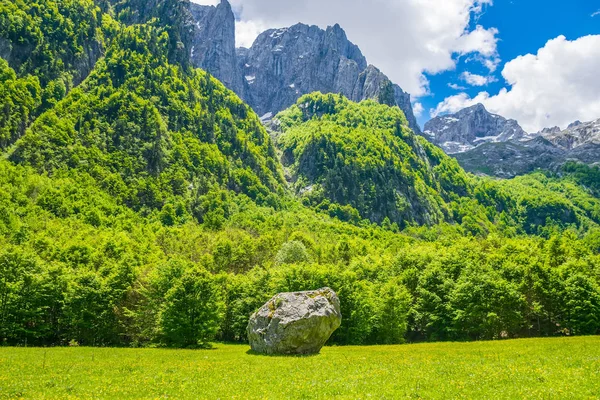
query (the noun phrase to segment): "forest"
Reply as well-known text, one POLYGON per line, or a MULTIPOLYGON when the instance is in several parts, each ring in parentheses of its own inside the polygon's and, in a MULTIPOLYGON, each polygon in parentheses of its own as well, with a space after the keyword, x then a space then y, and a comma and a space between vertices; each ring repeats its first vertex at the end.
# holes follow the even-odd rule
POLYGON ((600 168, 569 162, 559 172, 539 171, 507 181, 468 174, 451 157, 410 130, 400 109, 368 100, 357 104, 335 94, 306 94, 265 129, 255 112, 207 72, 190 67, 179 49, 181 31, 175 11, 163 19, 134 12, 140 3, 81 0, 0 0, 0 342, 5 345, 46 345, 208 347, 214 341, 245 342, 248 316, 277 292, 331 287, 340 297, 343 321, 331 339, 334 344, 384 344, 600 334, 600 168))

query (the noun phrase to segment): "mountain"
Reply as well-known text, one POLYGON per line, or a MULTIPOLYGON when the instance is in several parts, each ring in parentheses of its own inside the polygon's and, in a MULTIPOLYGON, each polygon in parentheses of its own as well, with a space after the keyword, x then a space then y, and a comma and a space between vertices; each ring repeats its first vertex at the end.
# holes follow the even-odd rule
POLYGON ((355 103, 339 95, 314 93, 300 98, 295 105, 276 116, 277 143, 283 154, 282 161, 288 172, 294 191, 302 198, 304 203, 327 209, 336 204, 356 209, 362 218, 381 223, 386 219, 401 226, 412 223, 427 224, 454 220, 449 206, 450 201, 470 195, 471 185, 465 173, 453 159, 409 129, 407 121, 398 108, 383 105, 371 100, 355 103))
POLYGON ((269 30, 260 34, 250 48, 235 48, 235 18, 230 4, 225 0, 216 6, 190 5, 194 28, 190 43, 186 43, 193 65, 205 69, 223 82, 251 106, 258 114, 268 118, 294 104, 300 96, 317 91, 341 94, 354 101, 374 99, 384 104, 399 106, 405 114, 414 132, 420 132, 412 107, 409 95, 374 66, 368 64, 360 49, 348 39, 343 29, 337 24, 324 30, 318 27, 299 24, 286 28, 269 30))
POLYGON ((134 25, 119 30, 103 58, 97 62, 91 74, 81 85, 70 92, 64 100, 38 118, 7 155, 12 162, 31 166, 41 172, 52 174, 69 169, 91 174, 105 190, 133 209, 148 211, 176 206, 182 200, 201 221, 206 211, 189 204, 214 189, 225 189, 245 194, 257 202, 266 202, 282 190, 283 178, 273 145, 257 115, 232 92, 203 70, 189 70, 169 63, 169 38, 164 29, 146 25, 134 25))
POLYGON ((478 104, 466 108, 454 114, 436 117, 425 124, 423 134, 433 143, 441 147, 446 153, 451 154, 461 153, 475 148, 486 143, 492 143, 523 140, 528 137, 527 133, 523 130, 515 120, 509 120, 501 116, 488 112, 482 104, 478 104))
POLYGON ((512 141, 496 143, 487 143, 470 150, 454 155, 464 169, 470 172, 491 175, 506 178, 522 175, 538 169, 556 171, 564 164, 569 161, 575 161, 591 165, 600 162, 600 119, 586 123, 577 122, 569 125, 566 130, 562 130, 558 127, 547 128, 539 132, 539 136, 531 140, 512 141))
POLYGON ((544 170, 554 170, 565 158, 565 152, 541 136, 527 141, 513 141, 496 143, 492 142, 484 144, 473 149, 460 153, 453 154, 463 168, 469 172, 505 178, 510 178, 532 172, 539 169, 544 170))
POLYGON ((193 28, 190 38, 191 43, 189 47, 191 64, 197 67, 206 70, 228 87, 243 98, 245 87, 242 74, 238 64, 235 43, 235 21, 231 7, 226 0, 215 6, 202 6, 195 3, 190 3, 190 16, 193 28))
POLYGON ((53 106, 65 96, 67 92, 86 78, 103 52, 106 30, 102 22, 102 15, 91 1, 77 0, 61 3, 60 7, 51 7, 42 1, 15 1, 1 0, 0 5, 0 73, 0 108, 2 112, 0 119, 0 150, 12 144, 25 133, 26 128, 39 114, 53 106))
POLYGON ((544 135, 544 137, 560 148, 571 151, 587 147, 592 148, 600 146, 600 119, 585 123, 578 121, 569 125, 569 126, 566 130, 550 132, 544 135))

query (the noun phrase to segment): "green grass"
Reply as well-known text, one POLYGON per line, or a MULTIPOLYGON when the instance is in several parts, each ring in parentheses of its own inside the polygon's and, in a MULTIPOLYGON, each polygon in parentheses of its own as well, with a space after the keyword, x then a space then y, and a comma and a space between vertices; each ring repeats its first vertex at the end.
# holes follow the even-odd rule
POLYGON ((0 398, 219 398, 223 399, 274 398, 390 398, 484 398, 585 399, 600 398, 600 337, 535 339, 493 342, 450 343, 365 347, 325 347, 320 355, 309 357, 270 357, 247 354, 248 346, 218 344, 214 350, 116 349, 102 348, 0 348, 0 398))

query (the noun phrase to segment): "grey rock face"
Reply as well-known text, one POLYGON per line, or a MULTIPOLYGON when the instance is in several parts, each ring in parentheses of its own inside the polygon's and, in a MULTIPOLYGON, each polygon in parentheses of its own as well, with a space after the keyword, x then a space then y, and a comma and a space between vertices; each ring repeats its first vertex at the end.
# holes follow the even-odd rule
POLYGON ((449 154, 465 152, 486 143, 493 143, 531 139, 515 120, 509 120, 498 115, 489 113, 482 104, 478 104, 462 110, 455 114, 437 117, 426 123, 424 129, 424 134, 429 140, 443 149, 449 154))
POLYGON ((557 126, 550 128, 545 128, 538 132, 537 134, 542 136, 551 134, 561 132, 561 128, 557 126))
POLYGON ((249 49, 235 47, 235 17, 227 0, 222 0, 218 7, 190 4, 191 24, 190 43, 186 43, 192 65, 207 70, 235 92, 259 114, 267 119, 294 104, 302 95, 316 91, 341 94, 354 101, 373 99, 392 106, 398 106, 404 111, 410 126, 415 132, 421 133, 413 112, 409 94, 393 83, 377 68, 367 65, 367 61, 358 47, 349 41, 343 29, 337 24, 324 30, 316 26, 298 24, 288 28, 272 29, 262 33, 249 49))
POLYGON ((556 146, 541 136, 529 141, 513 141, 497 143, 490 142, 477 147, 471 150, 453 155, 464 169, 473 173, 508 178, 526 174, 539 169, 555 169, 563 163, 567 153, 556 146))
POLYGON ((193 28, 189 39, 191 43, 187 44, 191 63, 195 66, 206 70, 243 98, 244 86, 241 73, 238 67, 235 44, 235 19, 230 4, 226 1, 222 1, 218 6, 203 6, 190 2, 190 10, 193 28))
POLYGON ((9 60, 11 55, 12 50, 12 46, 10 40, 3 38, 0 37, 0 58, 2 58, 6 60, 9 60))
POLYGON ((245 100, 256 110, 259 115, 274 114, 294 104, 299 97, 305 94, 317 91, 324 93, 339 93, 354 101, 373 99, 386 104, 400 107, 404 112, 411 128, 418 133, 420 130, 413 113, 409 95, 398 86, 393 84, 386 75, 373 66, 367 64, 366 60, 359 48, 349 41, 343 29, 337 24, 324 30, 316 26, 298 24, 287 28, 269 30, 259 35, 251 48, 238 51, 240 63, 247 86, 245 100))
POLYGON ((247 328, 248 338, 253 351, 265 354, 317 354, 330 336, 341 325, 341 316, 339 300, 336 294, 329 287, 313 291, 282 293, 276 295, 251 316, 247 328))
POLYGON ((464 169, 471 172, 507 178, 528 173, 537 169, 558 170, 566 161, 577 161, 588 164, 600 163, 600 119, 592 122, 572 124, 566 130, 562 131, 558 128, 545 129, 540 132, 540 136, 532 140, 514 141, 495 143, 487 143, 465 152, 454 155, 464 169))
POLYGON ((578 121, 569 125, 569 126, 565 131, 553 132, 544 136, 555 145, 566 150, 573 150, 586 145, 600 145, 600 119, 591 122, 583 123, 578 121))

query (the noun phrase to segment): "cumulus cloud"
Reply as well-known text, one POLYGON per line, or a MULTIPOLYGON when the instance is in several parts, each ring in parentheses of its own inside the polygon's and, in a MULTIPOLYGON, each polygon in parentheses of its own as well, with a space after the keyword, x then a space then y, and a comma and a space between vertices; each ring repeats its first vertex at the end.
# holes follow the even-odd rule
MULTIPOLYGON (((498 31, 492 27, 487 28, 480 25, 469 29, 472 19, 483 12, 486 7, 492 4, 492 0, 308 0, 302 2, 294 0, 230 0, 239 21, 237 32, 238 45, 249 45, 255 35, 264 27, 276 28, 289 26, 299 22, 325 27, 339 23, 345 30, 350 40, 359 46, 369 61, 378 67, 405 90, 415 96, 428 95, 428 81, 424 73, 433 74, 455 69, 458 56, 476 56, 485 65, 496 65, 498 56, 496 48, 498 31)), ((200 3, 215 3, 215 0, 193 0, 200 3)))
POLYGON ((587 121, 600 118, 600 80, 597 75, 600 70, 600 35, 589 35, 569 42, 563 35, 551 40, 535 54, 520 56, 507 63, 501 73, 509 86, 493 96, 486 92, 481 92, 474 97, 461 93, 447 98, 429 113, 433 116, 448 112, 455 112, 465 107, 478 103, 484 104, 490 111, 518 121, 528 132, 535 132, 545 127, 552 126, 566 127, 570 123, 576 120, 587 121))
POLYGON ((491 83, 496 82, 496 78, 492 76, 483 76, 466 71, 461 74, 461 79, 467 83, 472 86, 485 86, 491 83))

